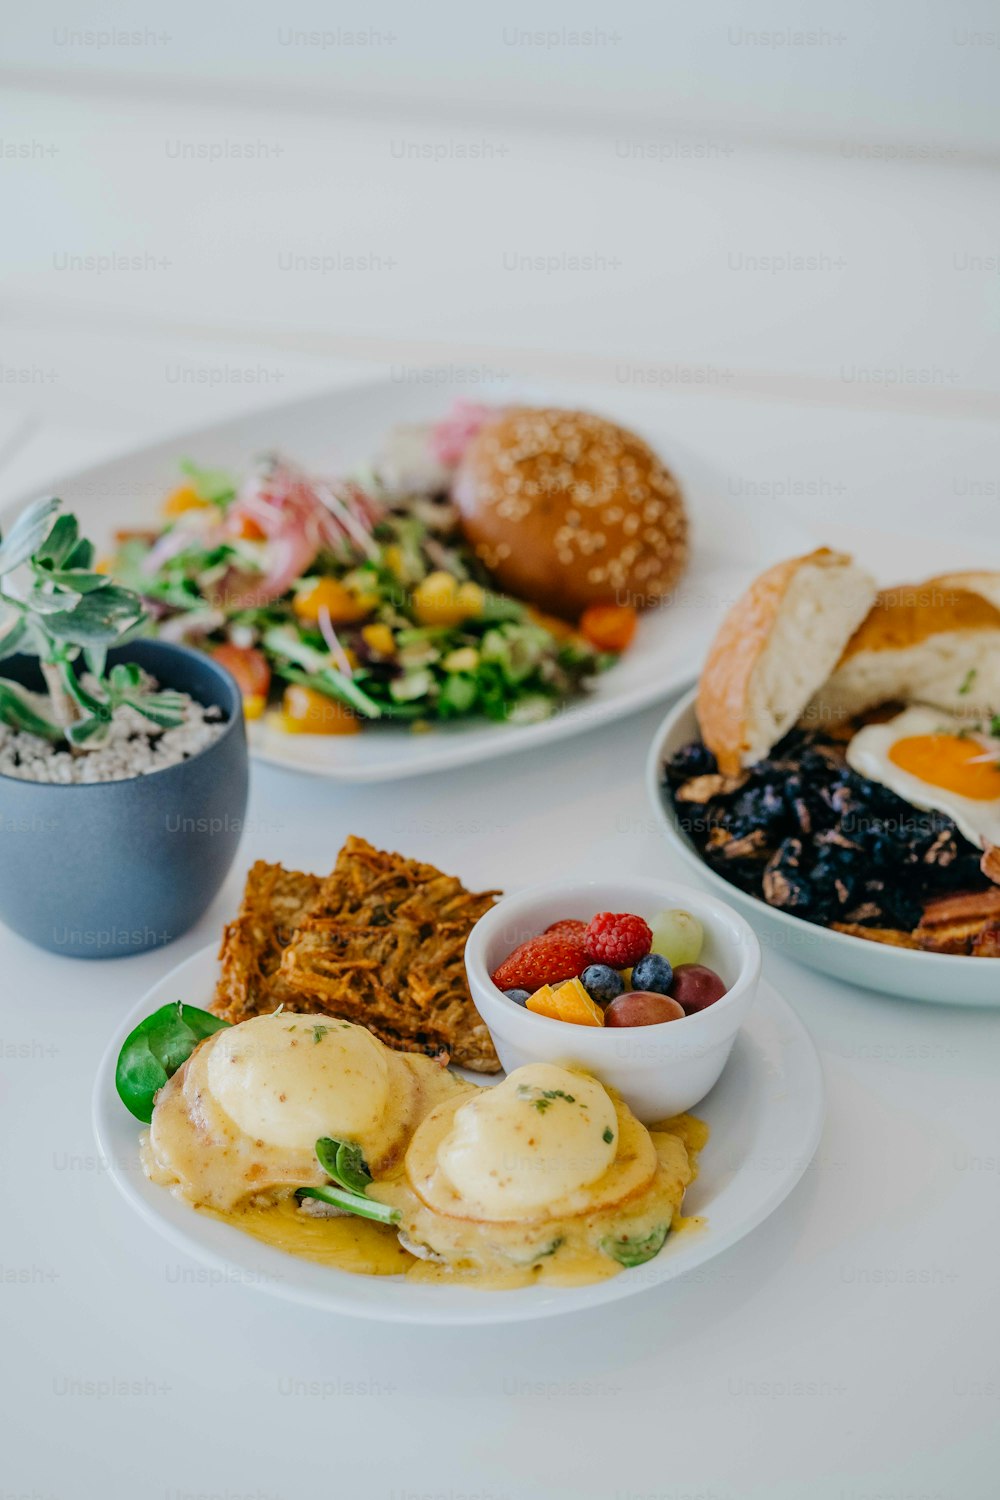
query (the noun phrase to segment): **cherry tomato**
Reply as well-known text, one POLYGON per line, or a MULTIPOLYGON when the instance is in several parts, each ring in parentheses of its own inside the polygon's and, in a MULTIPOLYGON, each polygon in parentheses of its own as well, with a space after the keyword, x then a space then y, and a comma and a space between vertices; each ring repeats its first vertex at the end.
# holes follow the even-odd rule
POLYGON ((264 540, 266 536, 265 532, 253 517, 242 513, 235 513, 227 517, 225 525, 226 534, 241 539, 256 541, 264 540))
POLYGON ((245 700, 256 699, 266 700, 270 686, 271 674, 270 667, 263 653, 254 648, 236 646, 230 643, 224 643, 214 648, 211 653, 212 657, 230 672, 235 679, 245 700))
POLYGON ((622 652, 632 643, 637 627, 637 612, 630 606, 606 605, 594 605, 585 610, 580 621, 580 630, 589 643, 599 650, 616 653, 622 652))
POLYGON ((677 965, 675 969, 670 993, 682 1006, 686 1014, 696 1013, 713 1004, 726 993, 726 986, 720 977, 708 967, 695 963, 677 965))
POLYGON ((651 991, 633 991, 624 994, 613 1000, 604 1010, 604 1024, 609 1027, 629 1027, 659 1024, 683 1018, 685 1014, 683 1007, 672 998, 651 991))

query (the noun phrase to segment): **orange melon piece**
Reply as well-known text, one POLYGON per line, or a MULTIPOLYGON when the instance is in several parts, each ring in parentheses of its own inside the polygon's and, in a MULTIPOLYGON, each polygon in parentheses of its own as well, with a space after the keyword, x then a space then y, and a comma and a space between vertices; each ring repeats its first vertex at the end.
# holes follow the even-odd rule
POLYGON ((603 1012, 586 990, 579 978, 574 978, 563 983, 552 995, 552 1003, 557 1011, 557 1018, 564 1021, 581 1025, 596 1026, 604 1026, 604 1016, 603 1012))
POLYGON ((530 996, 525 1003, 525 1008, 537 1014, 544 1015, 552 1019, 560 1019, 554 1004, 554 993, 550 984, 544 984, 530 996))

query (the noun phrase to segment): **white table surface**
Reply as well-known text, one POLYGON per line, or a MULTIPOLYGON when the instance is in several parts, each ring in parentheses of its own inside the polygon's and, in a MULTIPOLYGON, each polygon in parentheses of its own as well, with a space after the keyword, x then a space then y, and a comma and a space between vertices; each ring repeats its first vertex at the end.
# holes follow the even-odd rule
MULTIPOLYGON (((255 767, 246 833, 230 878, 202 922, 167 950, 116 962, 76 963, 44 954, 0 930, 0 1121, 4 1199, 0 1305, 4 1337, 0 1498, 303 1500, 330 1494, 386 1500, 582 1500, 988 1500, 996 1495, 995 1443, 1000 1401, 996 1354, 1000 1016, 892 1000, 822 978, 769 951, 765 970, 812 1030, 826 1073, 829 1118, 819 1155, 791 1199, 746 1241, 686 1280, 571 1322, 475 1331, 400 1330, 315 1316, 244 1285, 221 1284, 130 1215, 95 1158, 90 1126, 90 1082, 111 1028, 152 982, 219 933, 255 857, 325 871, 347 832, 426 858, 476 884, 508 886, 566 870, 668 872, 672 865, 642 799, 642 761, 661 709, 507 764, 498 789, 487 765, 381 788, 344 789, 255 767)), ((681 326, 684 359, 733 365, 723 389, 662 395, 687 444, 710 452, 739 486, 783 486, 822 539, 853 546, 886 577, 998 554, 997 494, 995 296, 983 324, 961 300, 981 293, 945 276, 949 316, 930 308, 925 243, 904 288, 880 261, 859 292, 870 300, 848 325, 810 289, 780 317, 753 296, 699 344, 694 314, 681 326), (907 360, 958 372, 944 390, 850 391, 836 370, 847 358, 907 360)), ((570 293, 527 352, 494 299, 455 293, 451 326, 390 328, 406 306, 357 321, 373 342, 330 312, 324 342, 262 335, 245 314, 249 280, 212 309, 212 275, 196 289, 198 318, 184 324, 180 283, 163 291, 162 320, 119 280, 74 300, 32 264, 27 232, 17 225, 19 303, 7 309, 2 366, 28 372, 0 390, 0 503, 51 474, 168 430, 351 378, 356 373, 474 356, 531 374, 569 372, 613 384, 617 363, 663 345, 633 292, 598 297, 595 322, 573 342, 570 293), (254 383, 171 378, 179 368, 268 371, 254 383)), ((120 136, 112 107, 91 102, 27 128, 74 131, 79 156, 55 158, 68 177, 89 171, 86 129, 111 152, 135 153, 150 121, 142 109, 120 136)), ((960 171, 933 181, 968 226, 988 211, 960 171)), ((923 188, 893 176, 892 226, 904 238, 919 219, 923 188)), ((881 212, 888 177, 869 173, 860 191, 865 211, 881 212)), ((288 277, 289 327, 306 328, 308 304, 288 277)), ((825 166, 835 194, 845 165, 825 166)))

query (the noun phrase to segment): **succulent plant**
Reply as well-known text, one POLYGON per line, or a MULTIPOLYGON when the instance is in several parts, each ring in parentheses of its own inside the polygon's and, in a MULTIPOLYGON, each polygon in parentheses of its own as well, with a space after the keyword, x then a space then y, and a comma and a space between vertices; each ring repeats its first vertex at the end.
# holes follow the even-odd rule
POLYGON ((64 742, 76 753, 103 743, 115 713, 121 706, 131 707, 160 728, 177 727, 183 720, 183 697, 170 691, 150 692, 137 665, 126 663, 107 668, 107 652, 137 635, 147 621, 141 597, 96 569, 94 545, 81 536, 76 516, 59 513, 61 501, 52 497, 31 503, 20 515, 0 542, 0 660, 19 653, 37 656, 46 683, 50 713, 43 712, 21 686, 0 677, 0 720, 12 727, 38 735, 55 744, 64 742))

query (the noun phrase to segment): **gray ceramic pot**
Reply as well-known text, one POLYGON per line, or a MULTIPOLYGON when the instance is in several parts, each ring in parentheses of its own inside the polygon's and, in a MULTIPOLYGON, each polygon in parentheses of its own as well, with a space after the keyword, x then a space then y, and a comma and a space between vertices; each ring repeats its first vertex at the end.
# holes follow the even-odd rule
MULTIPOLYGON (((74 957, 105 958, 139 953, 172 941, 194 923, 212 901, 231 866, 242 830, 248 790, 248 759, 240 693, 231 675, 202 653, 169 642, 139 641, 110 654, 109 661, 134 661, 152 674, 163 687, 186 692, 203 704, 221 707, 227 721, 224 732, 209 748, 186 762, 151 774, 113 782, 74 785, 42 784, 0 775, 0 919, 22 936, 50 951, 74 957)), ((36 660, 15 655, 0 664, 2 675, 38 691, 44 686, 36 660)))

